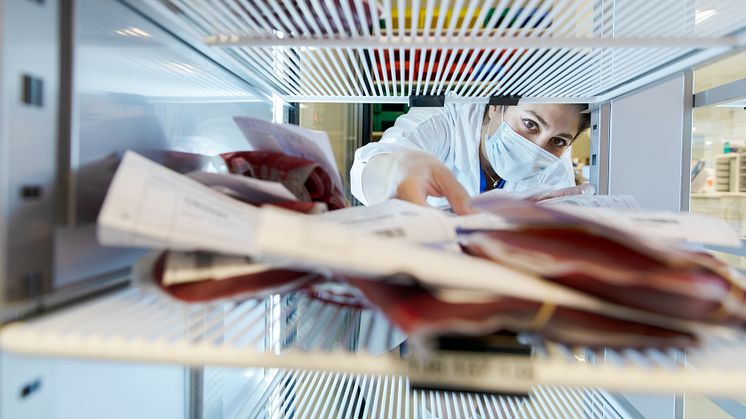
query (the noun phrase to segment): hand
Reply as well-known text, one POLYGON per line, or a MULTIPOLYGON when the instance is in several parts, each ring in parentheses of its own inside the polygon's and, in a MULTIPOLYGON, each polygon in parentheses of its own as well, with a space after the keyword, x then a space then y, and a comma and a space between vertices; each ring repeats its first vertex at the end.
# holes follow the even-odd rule
POLYGON ((444 164, 425 152, 415 151, 407 151, 397 156, 397 171, 399 178, 394 195, 397 198, 421 205, 427 205, 426 200, 428 196, 445 197, 456 214, 462 215, 474 212, 469 205, 470 197, 452 173, 444 164))
POLYGON ((559 189, 540 192, 529 197, 528 199, 536 202, 555 198, 573 195, 593 195, 595 192, 595 187, 591 184, 587 183, 576 186, 559 189))

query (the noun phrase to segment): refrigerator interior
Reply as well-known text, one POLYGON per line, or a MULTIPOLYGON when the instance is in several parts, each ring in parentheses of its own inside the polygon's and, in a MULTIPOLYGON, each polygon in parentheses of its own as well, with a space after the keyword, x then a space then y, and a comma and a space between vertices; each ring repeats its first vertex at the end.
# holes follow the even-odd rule
MULTIPOLYGON (((591 180, 615 193, 632 191, 647 180, 624 177, 624 150, 608 139, 638 136, 631 127, 643 106, 659 100, 673 108, 660 130, 675 141, 686 131, 687 108, 674 108, 692 67, 742 48, 746 9, 736 1, 609 1, 605 0, 385 1, 283 1, 91 0, 33 2, 0 0, 0 19, 34 16, 37 7, 52 7, 62 17, 58 35, 52 31, 52 49, 62 56, 58 95, 61 133, 51 162, 38 161, 56 175, 49 248, 49 274, 34 287, 8 274, 2 283, 5 309, 21 302, 17 320, 0 328, 0 417, 178 417, 201 418, 276 417, 740 417, 746 413, 745 335, 723 330, 708 334, 701 347, 682 350, 584 348, 533 340, 530 354, 442 353, 423 358, 414 356, 402 333, 376 310, 339 304, 301 292, 282 293, 261 299, 187 305, 170 299, 130 273, 130 268, 145 252, 100 247, 95 239, 95 219, 121 153, 130 148, 179 170, 212 170, 210 160, 172 160, 170 152, 210 155, 248 148, 232 117, 241 115, 276 121, 288 120, 288 111, 308 103, 321 102, 332 112, 349 105, 337 118, 345 121, 334 145, 340 167, 349 166, 354 147, 369 139, 360 138, 359 104, 470 101, 510 104, 518 100, 543 103, 590 103, 595 123, 591 138, 591 180)), ((650 165, 667 166, 661 184, 676 183, 687 168, 686 155, 650 156, 650 165)), ((689 197, 688 190, 670 188, 668 196, 649 196, 651 207, 671 208, 689 197)), ((7 224, 24 222, 19 206, 3 211, 7 224)), ((0 101, 0 128, 14 108, 0 101)), ((0 35, 3 58, 17 54, 0 35)), ((682 146, 660 139, 660 154, 682 146)), ((13 70, 0 64, 0 81, 13 70)))

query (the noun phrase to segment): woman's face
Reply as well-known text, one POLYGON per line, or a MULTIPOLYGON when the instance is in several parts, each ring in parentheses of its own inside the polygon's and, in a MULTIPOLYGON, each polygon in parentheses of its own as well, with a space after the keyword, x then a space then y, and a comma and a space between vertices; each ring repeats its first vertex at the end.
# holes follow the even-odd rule
MULTIPOLYGON (((505 122, 517 133, 555 156, 561 156, 570 145, 578 133, 578 128, 580 124, 580 114, 576 105, 558 104, 527 104, 507 107, 504 112, 505 122)), ((501 122, 502 108, 490 105, 489 116, 494 118, 497 123, 501 122)))

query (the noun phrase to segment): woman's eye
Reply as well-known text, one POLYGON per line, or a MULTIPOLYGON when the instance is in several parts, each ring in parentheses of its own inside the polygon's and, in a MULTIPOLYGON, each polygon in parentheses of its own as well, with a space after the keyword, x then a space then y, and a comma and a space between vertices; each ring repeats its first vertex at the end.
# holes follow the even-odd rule
POLYGON ((522 119, 524 126, 527 130, 535 131, 538 127, 538 125, 533 121, 529 119, 522 119))
POLYGON ((552 141, 553 145, 557 147, 563 148, 567 146, 568 144, 566 140, 561 138, 553 138, 552 141))

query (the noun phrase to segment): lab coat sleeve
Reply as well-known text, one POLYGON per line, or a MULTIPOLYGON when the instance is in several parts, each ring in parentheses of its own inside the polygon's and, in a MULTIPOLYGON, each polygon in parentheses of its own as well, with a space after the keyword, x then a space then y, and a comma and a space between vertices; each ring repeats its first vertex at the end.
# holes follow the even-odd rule
MULTIPOLYGON (((435 108, 433 109, 414 109, 407 114, 397 118, 394 126, 385 131, 384 135, 378 142, 370 143, 356 151, 353 164, 350 173, 350 182, 352 194, 365 205, 369 204, 364 194, 362 180, 363 173, 368 162, 377 155, 411 150, 417 150, 427 152, 440 161, 446 161, 450 149, 449 136, 453 130, 450 126, 453 120, 443 108, 435 108)), ((393 177, 386 179, 380 179, 381 182, 392 183, 393 177)))

